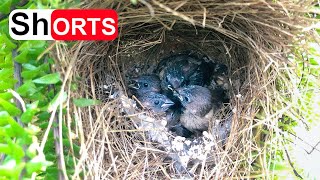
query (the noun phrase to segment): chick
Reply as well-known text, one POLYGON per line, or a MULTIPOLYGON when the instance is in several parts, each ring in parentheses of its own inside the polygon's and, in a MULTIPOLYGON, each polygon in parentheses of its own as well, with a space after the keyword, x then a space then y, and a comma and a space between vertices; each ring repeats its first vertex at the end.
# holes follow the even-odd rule
POLYGON ((182 111, 181 113, 181 108, 175 105, 174 106, 170 106, 172 107, 166 112, 167 125, 166 125, 168 129, 177 135, 180 136, 187 138, 191 137, 193 134, 193 133, 184 127, 180 122, 180 118, 182 111))
POLYGON ((229 89, 229 84, 227 76, 228 70, 227 66, 223 64, 217 63, 214 68, 213 72, 213 76, 212 77, 213 81, 215 82, 217 86, 221 87, 223 90, 228 91, 229 89))
POLYGON ((155 92, 150 92, 138 98, 142 105, 147 109, 149 109, 156 113, 162 113, 166 111, 172 106, 174 105, 174 102, 172 101, 166 96, 162 94, 155 92))
POLYGON ((186 128, 180 123, 175 124, 177 125, 171 126, 169 130, 173 132, 178 136, 184 137, 187 138, 189 138, 194 134, 186 128))
POLYGON ((189 86, 178 88, 174 95, 178 97, 183 107, 183 113, 181 114, 180 121, 182 125, 192 132, 197 132, 207 130, 209 125, 209 121, 212 119, 214 111, 219 108, 220 102, 213 102, 213 98, 210 90, 204 87, 196 85, 189 85, 189 86))
POLYGON ((144 96, 146 93, 153 92, 157 92, 159 93, 161 91, 160 80, 158 76, 153 74, 151 75, 143 75, 136 78, 131 79, 132 83, 130 85, 129 83, 129 88, 132 90, 134 95, 138 97, 144 96))
POLYGON ((214 67, 214 63, 210 62, 206 62, 205 60, 200 58, 193 54, 189 53, 184 53, 180 54, 173 55, 163 59, 159 64, 155 72, 158 73, 161 80, 161 87, 165 92, 189 85, 198 85, 202 86, 206 83, 209 82, 207 76, 213 71, 214 67))

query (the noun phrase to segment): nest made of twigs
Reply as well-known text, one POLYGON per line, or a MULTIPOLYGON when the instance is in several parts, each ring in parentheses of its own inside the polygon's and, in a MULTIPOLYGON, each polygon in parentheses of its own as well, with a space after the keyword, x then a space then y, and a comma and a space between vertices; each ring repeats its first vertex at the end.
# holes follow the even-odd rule
MULTIPOLYGON (((294 65, 287 60, 287 56, 292 52, 292 45, 298 42, 303 38, 303 27, 307 27, 311 21, 305 16, 312 1, 295 2, 291 1, 261 1, 251 0, 243 1, 237 0, 223 1, 219 0, 207 1, 159 1, 155 0, 147 1, 141 0, 136 6, 128 2, 102 1, 89 1, 83 3, 83 8, 111 8, 117 10, 119 18, 119 35, 116 40, 109 42, 82 42, 69 49, 62 45, 57 48, 57 57, 63 62, 60 69, 64 69, 65 63, 73 67, 74 72, 70 74, 66 71, 58 70, 78 83, 79 87, 77 91, 70 91, 72 97, 84 97, 96 99, 103 101, 101 105, 84 108, 71 107, 67 114, 76 118, 66 118, 70 121, 76 121, 77 126, 74 130, 78 136, 81 147, 81 157, 77 157, 76 170, 73 177, 77 178, 82 171, 86 177, 135 179, 148 178, 175 178, 180 177, 173 167, 173 162, 166 162, 167 153, 154 142, 150 141, 143 131, 135 126, 133 119, 144 111, 139 109, 137 114, 128 114, 126 108, 123 103, 124 99, 129 100, 127 84, 130 77, 152 72, 162 57, 185 50, 193 50, 207 55, 215 60, 228 66, 230 87, 229 93, 230 99, 230 106, 233 112, 231 133, 225 145, 217 144, 214 163, 201 162, 188 169, 197 178, 221 178, 232 177, 236 178, 255 177, 255 175, 269 176, 268 163, 265 158, 267 153, 270 157, 274 151, 261 143, 271 141, 276 122, 281 115, 275 106, 285 107, 283 98, 279 98, 284 92, 278 91, 276 82, 281 81, 285 87, 291 88, 290 79, 286 74, 294 73, 294 65), (261 134, 261 128, 269 131, 270 135, 261 134), (258 164, 261 168, 257 171, 252 164, 258 164), (63 61, 69 57, 75 61, 63 61)), ((291 98, 287 91, 286 97, 291 98)))

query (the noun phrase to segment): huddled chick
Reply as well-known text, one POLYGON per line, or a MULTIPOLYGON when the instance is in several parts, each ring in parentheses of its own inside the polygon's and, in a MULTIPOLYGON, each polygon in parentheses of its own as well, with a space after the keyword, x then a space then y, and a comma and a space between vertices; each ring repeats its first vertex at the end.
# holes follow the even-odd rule
POLYGON ((162 89, 166 92, 170 92, 174 89, 188 85, 200 85, 200 86, 204 85, 206 79, 205 75, 206 71, 207 65, 213 66, 212 65, 202 60, 191 54, 184 53, 170 56, 161 60, 155 72, 159 74, 161 81, 161 85, 162 89))
POLYGON ((156 113, 160 113, 165 112, 172 106, 174 105, 174 102, 171 100, 166 96, 157 92, 149 92, 144 95, 139 97, 140 102, 141 102, 144 107, 151 110, 156 113))
POLYGON ((181 125, 179 121, 181 112, 178 106, 165 95, 161 93, 161 89, 160 85, 161 83, 159 77, 153 74, 151 75, 143 75, 136 78, 132 78, 129 87, 134 95, 137 96, 138 99, 145 108, 150 110, 156 113, 166 113, 167 125, 168 129, 173 132, 180 136, 187 137, 191 137, 192 132, 187 129, 181 125))
POLYGON ((143 96, 148 93, 153 92, 155 92, 160 93, 161 91, 160 80, 158 76, 154 74, 150 74, 152 75, 143 75, 136 78, 132 78, 131 80, 131 84, 129 84, 129 87, 132 91, 135 96, 139 97, 143 96))
POLYGON ((213 114, 213 105, 212 96, 210 90, 204 87, 196 85, 189 85, 189 86, 178 88, 177 93, 173 94, 178 97, 183 107, 183 112, 181 115, 180 120, 181 124, 191 131, 193 132, 198 131, 204 131, 208 129, 209 121, 212 118, 213 114))
POLYGON ((228 100, 225 93, 225 74, 227 73, 227 69, 226 65, 207 61, 189 53, 183 53, 181 54, 173 55, 163 59, 160 62, 154 73, 150 75, 143 75, 132 79, 133 84, 128 85, 134 95, 138 98, 142 105, 156 113, 166 113, 167 125, 168 129, 177 135, 185 137, 191 137, 193 133, 197 134, 208 129, 209 122, 212 118, 215 111, 220 107, 223 102, 227 102, 228 100))

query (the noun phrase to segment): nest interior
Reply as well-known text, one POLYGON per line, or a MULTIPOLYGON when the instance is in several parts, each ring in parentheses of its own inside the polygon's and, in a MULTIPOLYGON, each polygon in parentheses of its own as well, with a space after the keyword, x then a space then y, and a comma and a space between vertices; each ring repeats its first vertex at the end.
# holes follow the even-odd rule
MULTIPOLYGON (((80 85, 78 90, 71 93, 75 97, 85 97, 97 99, 104 101, 101 105, 82 109, 74 108, 73 112, 77 115, 81 138, 81 157, 77 167, 75 176, 79 176, 82 171, 88 176, 92 176, 104 178, 159 178, 163 177, 172 178, 178 175, 172 161, 166 162, 167 152, 158 147, 156 142, 149 141, 142 129, 137 129, 132 119, 143 110, 129 116, 124 110, 123 97, 131 98, 126 85, 131 77, 151 73, 163 57, 186 50, 190 50, 203 53, 218 62, 228 65, 230 88, 229 92, 230 100, 230 106, 233 112, 231 133, 225 145, 219 145, 215 150, 215 163, 200 162, 188 170, 196 177, 210 178, 215 177, 245 177, 255 173, 251 165, 258 162, 262 163, 260 158, 264 156, 266 148, 261 146, 260 141, 271 141, 271 136, 266 135, 262 136, 259 132, 259 127, 273 132, 274 122, 279 116, 273 114, 277 111, 268 104, 281 104, 281 99, 274 97, 280 94, 276 87, 276 78, 287 79, 286 73, 278 69, 290 65, 286 57, 291 51, 290 44, 297 39, 301 26, 306 24, 303 15, 307 6, 289 1, 261 1, 249 0, 244 2, 235 0, 229 1, 214 0, 210 1, 139 1, 138 6, 126 2, 96 1, 85 3, 84 8, 111 8, 117 10, 119 17, 119 34, 117 39, 111 42, 84 42, 78 45, 81 49, 77 56, 75 78, 80 85), (256 118, 257 114, 264 114, 267 119, 260 120, 256 118)), ((76 52, 71 50, 71 54, 76 52)))

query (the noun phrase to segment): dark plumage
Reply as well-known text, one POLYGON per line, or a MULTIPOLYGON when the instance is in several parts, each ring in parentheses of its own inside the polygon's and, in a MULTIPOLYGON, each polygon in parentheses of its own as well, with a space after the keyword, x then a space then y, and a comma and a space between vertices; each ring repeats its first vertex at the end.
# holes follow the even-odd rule
POLYGON ((137 97, 144 107, 151 110, 156 113, 165 113, 167 121, 167 128, 175 134, 184 137, 191 137, 192 135, 208 129, 209 123, 213 117, 213 113, 223 104, 221 103, 229 102, 226 92, 228 89, 228 79, 226 76, 228 72, 227 66, 210 60, 207 56, 194 53, 190 53, 183 53, 172 55, 161 60, 157 68, 155 69, 154 74, 148 75, 144 75, 131 79, 131 83, 129 87, 133 95, 137 96, 137 97))
POLYGON ((189 85, 189 86, 178 88, 175 94, 179 99, 183 107, 183 112, 181 115, 180 120, 181 124, 189 130, 193 132, 199 131, 203 131, 208 129, 209 122, 213 116, 213 111, 217 109, 220 103, 213 103, 211 92, 208 88, 203 87, 195 85, 189 85))
POLYGON ((223 64, 218 64, 220 63, 216 64, 214 69, 212 78, 214 82, 215 82, 217 86, 221 87, 222 89, 226 91, 229 90, 229 84, 227 76, 228 70, 227 66, 223 64))
POLYGON ((161 113, 167 111, 170 107, 174 105, 174 102, 172 101, 166 96, 162 94, 155 92, 150 92, 138 98, 142 105, 146 108, 151 110, 156 113, 161 113))
POLYGON ((156 75, 143 75, 136 78, 132 78, 131 80, 131 84, 129 84, 129 88, 133 91, 131 92, 138 97, 143 96, 147 93, 152 92, 159 92, 161 91, 160 80, 158 76, 156 75))
POLYGON ((155 72, 158 73, 161 80, 161 86, 164 91, 169 91, 181 87, 189 85, 197 85, 202 86, 210 82, 210 73, 212 73, 214 69, 215 64, 213 62, 207 61, 203 58, 198 58, 195 54, 189 53, 182 53, 180 54, 172 55, 161 60, 155 72))
POLYGON ((186 138, 190 138, 193 134, 191 131, 186 128, 180 123, 179 123, 175 125, 170 127, 169 130, 173 132, 178 136, 181 136, 186 138))
POLYGON ((192 136, 193 133, 184 127, 180 122, 180 118, 182 111, 181 113, 181 108, 179 107, 172 106, 166 113, 167 124, 167 128, 171 131, 175 133, 176 135, 188 138, 192 136))
POLYGON ((226 75, 228 71, 228 69, 226 65, 220 63, 216 63, 214 67, 213 74, 215 76, 217 76, 226 75))

